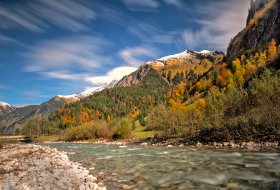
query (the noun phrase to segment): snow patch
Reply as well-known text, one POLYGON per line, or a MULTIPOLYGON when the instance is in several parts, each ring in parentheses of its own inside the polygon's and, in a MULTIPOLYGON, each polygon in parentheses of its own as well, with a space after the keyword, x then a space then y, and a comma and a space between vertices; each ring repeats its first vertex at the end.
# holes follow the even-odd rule
POLYGON ((199 52, 196 53, 204 54, 208 54, 213 53, 211 51, 207 50, 203 50, 199 52))
POLYGON ((5 107, 11 107, 11 105, 5 102, 0 101, 0 106, 5 107))
POLYGON ((191 52, 187 50, 185 51, 180 53, 167 56, 163 57, 159 59, 156 60, 163 61, 164 61, 175 58, 191 58, 192 56, 191 52))
POLYGON ((117 83, 118 81, 116 80, 111 81, 113 82, 107 83, 99 87, 95 87, 89 88, 82 92, 70 95, 59 95, 57 96, 62 98, 69 99, 79 100, 83 98, 87 97, 94 94, 94 93, 99 92, 105 89, 108 89, 114 87, 117 83))

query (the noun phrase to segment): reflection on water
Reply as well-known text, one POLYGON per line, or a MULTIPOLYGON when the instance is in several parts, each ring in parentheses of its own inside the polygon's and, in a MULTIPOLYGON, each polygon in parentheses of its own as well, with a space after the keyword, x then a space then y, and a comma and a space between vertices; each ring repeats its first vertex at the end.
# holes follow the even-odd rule
POLYGON ((128 188, 134 189, 165 190, 181 190, 194 190, 205 189, 210 190, 225 189, 239 189, 254 190, 258 189, 269 190, 280 190, 280 153, 252 152, 234 152, 207 150, 188 148, 170 148, 148 147, 138 147, 134 146, 122 147, 107 145, 77 144, 65 143, 57 143, 53 144, 44 144, 70 153, 68 155, 72 161, 81 162, 85 167, 90 168, 90 172, 94 175, 108 187, 107 189, 122 189, 124 185, 128 188))

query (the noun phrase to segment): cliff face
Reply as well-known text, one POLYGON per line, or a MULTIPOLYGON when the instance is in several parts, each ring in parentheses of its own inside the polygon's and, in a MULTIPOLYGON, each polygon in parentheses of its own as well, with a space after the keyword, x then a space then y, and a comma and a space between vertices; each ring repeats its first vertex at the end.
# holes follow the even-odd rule
POLYGON ((147 74, 149 71, 151 67, 148 65, 145 64, 141 65, 137 71, 129 75, 122 78, 115 86, 118 87, 126 87, 140 84, 143 79, 147 74))
POLYGON ((251 0, 251 4, 249 12, 247 19, 247 26, 252 18, 253 19, 254 16, 256 12, 257 12, 263 9, 267 3, 268 5, 268 3, 272 1, 270 0, 251 0))
POLYGON ((267 47, 268 43, 274 38, 279 45, 280 41, 280 4, 279 0, 256 0, 252 2, 247 21, 247 26, 235 37, 233 39, 228 46, 227 53, 229 61, 233 60, 236 56, 240 56, 245 50, 251 52, 257 49, 262 49, 263 47, 267 47))

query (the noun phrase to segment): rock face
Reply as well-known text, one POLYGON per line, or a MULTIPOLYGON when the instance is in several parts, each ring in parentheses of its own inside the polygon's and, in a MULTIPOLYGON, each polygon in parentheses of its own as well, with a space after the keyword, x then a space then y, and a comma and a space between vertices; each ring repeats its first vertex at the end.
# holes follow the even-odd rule
POLYGON ((89 175, 89 171, 78 164, 70 161, 65 153, 46 147, 31 145, 8 145, 1 149, 0 150, 0 190, 21 189, 19 190, 42 189, 70 189, 77 190, 75 189, 88 190, 106 190, 106 187, 100 187, 95 183, 97 179, 91 175, 89 175))
POLYGON ((136 85, 140 84, 144 77, 146 76, 150 69, 150 66, 145 64, 143 65, 141 65, 138 70, 129 75, 122 78, 115 86, 118 87, 125 87, 129 86, 136 85))
POLYGON ((237 56, 240 56, 245 51, 249 51, 249 52, 266 47, 274 37, 278 45, 280 42, 280 4, 279 0, 256 0, 251 2, 251 8, 249 11, 246 28, 241 31, 230 43, 227 50, 228 59, 230 61, 237 56))

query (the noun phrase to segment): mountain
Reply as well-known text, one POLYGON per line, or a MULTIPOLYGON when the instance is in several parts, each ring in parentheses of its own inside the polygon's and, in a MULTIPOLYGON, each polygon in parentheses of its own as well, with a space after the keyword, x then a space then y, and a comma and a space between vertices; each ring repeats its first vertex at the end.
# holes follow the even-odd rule
POLYGON ((16 127, 17 124, 22 124, 28 118, 35 114, 36 110, 40 107, 37 105, 30 105, 28 106, 17 108, 7 114, 4 115, 0 117, 0 133, 6 133, 12 130, 16 127))
POLYGON ((111 88, 118 82, 114 80, 113 81, 100 87, 91 88, 84 91, 76 94, 63 96, 64 95, 58 95, 43 103, 39 105, 30 105, 18 108, 13 107, 8 104, 4 102, 0 102, 0 132, 8 133, 14 130, 18 125, 22 125, 23 124, 31 118, 35 116, 48 116, 53 112, 59 109, 63 105, 79 101, 80 100, 94 94, 94 93, 99 92, 105 89, 111 88))
POLYGON ((129 75, 124 77, 118 82, 117 82, 115 86, 120 86, 125 87, 139 84, 141 81, 149 71, 151 67, 161 75, 165 77, 170 84, 166 77, 170 71, 171 78, 175 76, 177 73, 181 73, 192 72, 196 75, 202 75, 211 69, 213 65, 217 64, 222 63, 226 55, 222 52, 217 51, 213 52, 205 50, 198 52, 192 51, 187 49, 186 51, 156 59, 151 61, 149 61, 145 64, 141 65, 137 71, 129 75))
POLYGON ((228 60, 231 61, 234 57, 239 57, 243 54, 248 53, 252 53, 258 50, 265 49, 273 38, 274 39, 278 45, 280 42, 280 2, 277 0, 251 0, 251 8, 250 8, 246 27, 236 36, 232 39, 228 47, 227 52, 228 60))
POLYGON ((5 102, 1 102, 0 100, 0 117, 11 112, 12 111, 16 109, 16 108, 5 102))
POLYGON ((170 96, 169 92, 179 84, 186 85, 186 81, 188 77, 188 84, 190 87, 201 77, 212 69, 216 65, 220 65, 223 61, 225 56, 223 52, 211 52, 206 50, 198 52, 187 50, 186 51, 176 54, 153 60, 141 65, 138 70, 124 77, 117 82, 114 82, 113 88, 106 89, 95 93, 92 95, 80 100, 79 102, 67 104, 51 114, 50 119, 60 122, 60 127, 64 128, 70 126, 76 125, 94 120, 121 117, 128 117, 138 119, 145 117, 154 107, 166 101, 166 98, 170 96))

